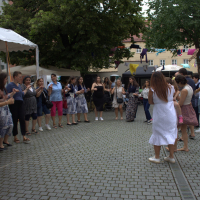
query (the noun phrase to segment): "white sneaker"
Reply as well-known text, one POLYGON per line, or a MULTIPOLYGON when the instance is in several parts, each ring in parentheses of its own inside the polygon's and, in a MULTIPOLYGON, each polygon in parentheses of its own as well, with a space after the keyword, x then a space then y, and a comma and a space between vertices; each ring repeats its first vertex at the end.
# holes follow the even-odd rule
POLYGON ((170 162, 171 163, 175 163, 175 159, 173 158, 168 157, 164 157, 164 161, 170 162))
POLYGON ((98 118, 102 121, 104 120, 102 117, 98 118))
POLYGON ((98 117, 95 117, 95 120, 98 121, 98 117))
POLYGON ((160 163, 160 159, 156 159, 155 156, 150 158, 149 157, 149 161, 155 163, 160 163))
POLYGON ((47 130, 51 130, 51 128, 49 124, 47 124, 45 125, 47 130))
POLYGON ((42 132, 43 130, 42 126, 41 128, 40 126, 38 130, 42 132))
POLYGON ((195 129, 195 133, 199 133, 200 132, 200 128, 199 127, 196 131, 195 129))

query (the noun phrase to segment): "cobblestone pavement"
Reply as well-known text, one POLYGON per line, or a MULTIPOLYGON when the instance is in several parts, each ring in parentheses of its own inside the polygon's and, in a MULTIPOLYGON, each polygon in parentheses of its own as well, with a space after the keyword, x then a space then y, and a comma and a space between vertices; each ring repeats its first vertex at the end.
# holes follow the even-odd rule
MULTIPOLYGON (((147 143, 151 134, 151 125, 144 124, 144 115, 143 108, 139 106, 136 121, 129 123, 124 120, 115 120, 114 112, 103 112, 104 121, 94 121, 94 113, 89 114, 90 123, 81 123, 76 126, 66 126, 66 117, 63 118, 64 129, 60 128, 49 131, 46 130, 40 134, 30 136, 31 144, 15 144, 7 150, 0 153, 0 200, 18 200, 33 199, 37 200, 44 199, 52 200, 85 199, 95 200, 114 199, 167 199, 171 200, 190 199, 200 199, 200 137, 197 133, 195 140, 189 140, 190 153, 180 152, 176 153, 176 159, 177 161, 175 165, 164 162, 160 164, 156 164, 148 162, 148 158, 154 155, 153 147, 147 143)), ((167 155, 163 147, 161 153, 161 158, 167 155)), ((178 146, 182 146, 181 141, 178 146)), ((22 140, 21 135, 18 139, 22 140)))

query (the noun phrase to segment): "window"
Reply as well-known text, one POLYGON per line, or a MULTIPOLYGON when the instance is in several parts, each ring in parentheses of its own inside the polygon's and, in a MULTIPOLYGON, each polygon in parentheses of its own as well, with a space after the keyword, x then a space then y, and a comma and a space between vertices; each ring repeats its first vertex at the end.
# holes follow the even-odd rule
POLYGON ((160 65, 165 65, 165 60, 160 60, 160 65))
POLYGON ((184 46, 185 52, 188 52, 189 47, 186 45, 184 46))
POLYGON ((184 59, 184 64, 189 64, 189 60, 188 59, 184 59))
POLYGON ((153 65, 153 60, 149 60, 149 66, 153 66, 154 64, 153 65))
POLYGON ((177 65, 177 60, 176 59, 172 59, 172 65, 177 65))
POLYGON ((138 49, 137 48, 136 53, 141 53, 142 51, 142 49, 138 49))

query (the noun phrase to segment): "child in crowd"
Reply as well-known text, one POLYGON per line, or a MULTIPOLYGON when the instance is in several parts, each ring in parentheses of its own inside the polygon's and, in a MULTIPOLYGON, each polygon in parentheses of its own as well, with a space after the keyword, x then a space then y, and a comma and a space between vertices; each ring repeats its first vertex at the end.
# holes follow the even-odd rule
POLYGON ((174 99, 173 97, 174 102, 174 106, 176 110, 178 117, 178 122, 179 124, 183 124, 183 119, 182 115, 181 108, 176 100, 180 93, 180 90, 179 92, 178 87, 174 79, 173 81, 170 77, 166 77, 166 79, 167 83, 173 85, 175 90, 174 99))

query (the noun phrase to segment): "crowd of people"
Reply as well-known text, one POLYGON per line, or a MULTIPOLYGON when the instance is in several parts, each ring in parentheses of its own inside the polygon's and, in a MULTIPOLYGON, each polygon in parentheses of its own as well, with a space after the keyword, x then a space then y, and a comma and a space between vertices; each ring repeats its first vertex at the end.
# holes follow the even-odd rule
MULTIPOLYGON (((173 155, 175 151, 189 151, 187 129, 189 125, 191 132, 190 139, 194 139, 195 135, 194 126, 199 127, 199 117, 198 106, 200 87, 199 74, 194 74, 192 78, 188 77, 186 69, 182 68, 175 75, 173 79, 166 77, 160 72, 154 72, 150 80, 146 80, 141 93, 139 95, 139 85, 133 75, 129 79, 128 87, 124 88, 120 79, 111 81, 106 77, 103 82, 98 75, 91 88, 86 88, 82 77, 70 77, 67 83, 64 87, 57 80, 56 74, 51 74, 51 81, 45 89, 42 77, 36 81, 36 87, 33 87, 30 76, 25 76, 22 83, 22 73, 16 70, 13 74, 13 82, 7 84, 8 79, 5 73, 0 73, 0 150, 5 151, 4 145, 11 146, 8 141, 8 137, 13 134, 15 143, 19 143, 18 134, 18 124, 19 124, 24 143, 30 143, 30 139, 26 136, 33 134, 37 134, 43 131, 42 122, 43 114, 45 121, 44 127, 48 130, 63 128, 62 121, 63 115, 66 115, 67 121, 67 125, 76 125, 81 122, 81 114, 83 114, 85 123, 89 123, 88 116, 88 105, 84 94, 91 90, 92 94, 92 98, 95 108, 95 121, 103 121, 103 113, 105 102, 105 98, 108 97, 112 99, 112 106, 115 111, 115 119, 118 120, 118 111, 120 114, 120 119, 123 120, 124 95, 128 100, 126 107, 126 122, 133 122, 136 117, 138 106, 138 101, 139 97, 143 97, 144 114, 146 118, 144 122, 149 124, 153 124, 152 131, 153 133, 149 141, 150 144, 154 145, 155 156, 148 160, 155 163, 160 163, 160 149, 162 145, 169 145, 165 148, 170 152, 169 157, 164 158, 164 160, 172 163, 176 162, 173 155), (177 150, 177 140, 185 142, 183 148, 177 150), (149 109, 151 104, 153 104, 153 119, 151 116, 149 109), (182 137, 178 139, 178 129, 181 129, 182 137), (29 124, 30 120, 32 121, 31 130, 29 130, 29 124), (58 116, 58 123, 56 123, 56 113, 58 116), (52 126, 50 126, 50 117, 52 120, 52 126), (36 130, 36 123, 40 127, 36 130)), ((195 131, 200 133, 200 128, 195 131)))

